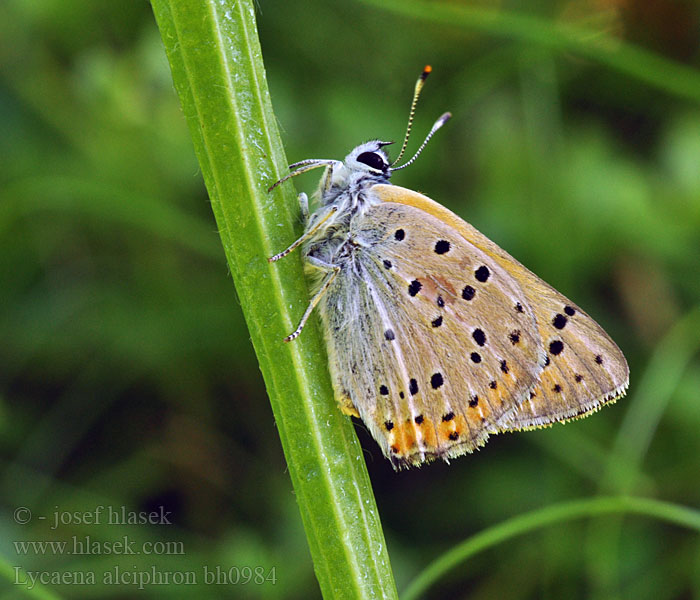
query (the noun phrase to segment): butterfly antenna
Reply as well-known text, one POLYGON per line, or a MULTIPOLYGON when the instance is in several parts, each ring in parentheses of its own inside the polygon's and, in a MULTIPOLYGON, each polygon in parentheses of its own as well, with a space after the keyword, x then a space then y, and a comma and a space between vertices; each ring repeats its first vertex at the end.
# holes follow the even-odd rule
MULTIPOLYGON (((389 170, 393 171, 391 172, 405 168, 413 163, 421 153, 429 141, 436 132, 452 117, 451 113, 447 112, 438 118, 438 119, 434 124, 423 142, 412 158, 402 165, 398 167, 393 167, 389 170)), ((395 162, 391 164, 395 164, 395 162)))
POLYGON ((408 141, 410 135, 417 103, 426 79, 433 69, 430 65, 426 65, 423 70, 415 85, 413 97, 411 105, 407 127, 402 147, 399 154, 392 164, 397 164, 404 154, 407 147, 408 141))

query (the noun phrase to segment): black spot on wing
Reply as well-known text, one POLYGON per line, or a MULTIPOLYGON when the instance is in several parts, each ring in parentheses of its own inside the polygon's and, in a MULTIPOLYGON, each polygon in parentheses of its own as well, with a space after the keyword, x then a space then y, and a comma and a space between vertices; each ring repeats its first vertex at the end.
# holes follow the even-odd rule
POLYGON ((479 282, 484 283, 487 281, 490 275, 490 270, 485 266, 483 265, 476 269, 475 273, 475 277, 479 282))
POLYGON ((443 385, 444 381, 443 377, 441 373, 437 372, 438 373, 434 373, 431 377, 431 382, 430 382, 433 389, 437 389, 441 387, 443 385))
POLYGON ((484 346, 486 342, 486 337, 485 333, 480 329, 478 328, 473 331, 472 336, 476 343, 480 346, 484 346))
POLYGON ((421 289, 422 288, 422 284, 416 279, 410 283, 408 287, 408 291, 409 295, 413 297, 416 296, 421 289))
POLYGON ((558 340, 553 340, 549 345, 549 352, 553 355, 558 355, 563 351, 564 347, 564 345, 562 341, 558 340))
POLYGON ((559 313, 553 318, 552 322, 553 326, 558 329, 564 329, 568 321, 567 317, 559 313))
POLYGON ((443 240, 439 240, 435 245, 434 249, 435 253, 440 255, 449 252, 450 248, 450 242, 443 240))

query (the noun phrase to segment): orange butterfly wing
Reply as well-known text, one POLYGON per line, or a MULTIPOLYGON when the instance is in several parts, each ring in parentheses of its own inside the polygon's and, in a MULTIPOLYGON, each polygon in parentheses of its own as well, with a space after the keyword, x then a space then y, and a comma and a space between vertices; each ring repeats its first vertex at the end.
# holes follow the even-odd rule
POLYGON ((528 309, 534 312, 540 339, 548 354, 545 368, 539 374, 539 380, 524 400, 514 398, 514 405, 499 420, 499 426, 504 430, 516 430, 537 427, 582 416, 625 394, 629 379, 629 369, 621 351, 600 326, 577 306, 534 274, 472 226, 444 207, 419 193, 397 186, 380 184, 372 187, 370 191, 383 202, 403 204, 414 207, 438 219, 497 262, 501 268, 513 278, 524 292, 528 309))

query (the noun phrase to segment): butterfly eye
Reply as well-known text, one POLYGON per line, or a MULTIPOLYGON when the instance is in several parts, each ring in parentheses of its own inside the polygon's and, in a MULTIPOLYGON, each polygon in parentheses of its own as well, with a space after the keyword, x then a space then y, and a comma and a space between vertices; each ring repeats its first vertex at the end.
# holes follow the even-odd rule
POLYGON ((362 163, 374 169, 381 171, 385 170, 388 165, 384 159, 381 155, 375 152, 364 152, 357 157, 357 161, 362 163))

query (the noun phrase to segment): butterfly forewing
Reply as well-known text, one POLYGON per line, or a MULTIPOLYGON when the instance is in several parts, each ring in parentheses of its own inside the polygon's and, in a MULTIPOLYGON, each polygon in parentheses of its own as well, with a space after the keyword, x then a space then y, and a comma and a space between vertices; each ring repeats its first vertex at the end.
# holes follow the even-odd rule
POLYGON ((478 231, 445 208, 418 193, 394 186, 378 185, 371 189, 383 201, 388 203, 401 202, 435 216, 499 264, 518 284, 524 295, 523 306, 534 312, 537 324, 537 334, 547 353, 544 370, 539 374, 539 380, 524 400, 517 398, 498 424, 503 430, 537 427, 583 415, 622 395, 627 386, 629 374, 627 363, 620 350, 599 325, 565 297, 535 275, 478 231))
POLYGON ((353 253, 353 260, 345 264, 319 306, 326 326, 334 382, 342 395, 348 397, 394 464, 419 464, 430 458, 456 456, 482 445, 489 433, 500 430, 499 422, 517 401, 527 397, 544 365, 544 350, 536 329, 535 318, 518 283, 494 260, 442 221, 411 206, 387 203, 372 207, 353 220, 351 235, 358 247, 353 253))

